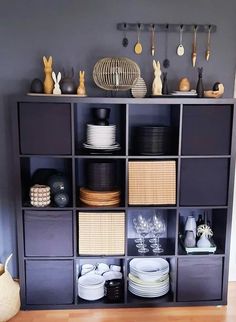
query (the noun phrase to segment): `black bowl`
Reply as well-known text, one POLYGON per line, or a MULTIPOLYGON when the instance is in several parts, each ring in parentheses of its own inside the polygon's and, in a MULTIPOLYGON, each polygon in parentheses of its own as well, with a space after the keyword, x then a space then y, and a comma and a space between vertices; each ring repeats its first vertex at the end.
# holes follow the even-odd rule
POLYGON ((109 119, 110 113, 110 108, 92 108, 93 115, 96 120, 105 120, 109 119))

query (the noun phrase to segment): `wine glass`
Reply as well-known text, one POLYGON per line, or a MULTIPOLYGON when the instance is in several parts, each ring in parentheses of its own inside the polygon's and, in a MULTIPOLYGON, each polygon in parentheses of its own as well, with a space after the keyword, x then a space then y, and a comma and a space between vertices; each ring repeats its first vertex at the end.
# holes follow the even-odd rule
POLYGON ((165 222, 161 214, 156 213, 156 214, 152 215, 154 216, 148 220, 149 228, 149 229, 152 233, 154 237, 150 242, 152 242, 151 247, 153 248, 153 252, 156 253, 162 253, 164 250, 161 245, 159 239, 160 241, 160 236, 166 231, 166 227, 165 222))
POLYGON ((133 219, 134 226, 136 230, 140 237, 141 241, 140 243, 135 246, 138 247, 138 252, 141 253, 145 253, 149 252, 149 250, 146 246, 144 242, 145 242, 145 238, 148 233, 150 232, 149 225, 147 221, 142 215, 138 215, 138 217, 133 219))

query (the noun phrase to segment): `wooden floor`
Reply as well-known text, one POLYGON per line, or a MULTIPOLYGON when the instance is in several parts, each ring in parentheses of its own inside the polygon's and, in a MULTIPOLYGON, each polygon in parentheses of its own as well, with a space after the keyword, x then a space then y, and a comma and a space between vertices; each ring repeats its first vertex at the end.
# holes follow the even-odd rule
POLYGON ((51 311, 29 311, 21 312, 9 322, 87 322, 170 322, 174 321, 179 322, 236 322, 236 282, 231 282, 229 285, 229 292, 228 305, 220 307, 193 307, 171 308, 161 308, 113 309, 75 310, 51 311))

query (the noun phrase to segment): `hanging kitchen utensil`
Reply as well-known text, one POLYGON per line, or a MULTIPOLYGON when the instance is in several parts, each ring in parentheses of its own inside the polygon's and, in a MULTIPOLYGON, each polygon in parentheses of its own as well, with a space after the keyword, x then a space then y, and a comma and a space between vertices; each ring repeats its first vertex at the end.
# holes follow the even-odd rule
POLYGON ((209 60, 211 52, 210 46, 211 40, 211 26, 210 24, 208 28, 208 32, 207 47, 205 57, 207 61, 209 60))
POLYGON ((127 47, 129 42, 127 36, 127 31, 126 33, 127 25, 128 24, 124 23, 124 33, 122 43, 123 47, 127 47))
POLYGON ((140 34, 141 26, 142 25, 138 24, 137 29, 137 35, 138 39, 136 45, 135 43, 134 52, 138 55, 140 55, 142 52, 142 46, 140 42, 140 34))
POLYGON ((183 25, 180 25, 180 37, 179 44, 177 48, 177 55, 179 56, 183 56, 184 54, 184 50, 185 52, 183 44, 183 25))
POLYGON ((168 67, 169 69, 170 63, 170 62, 168 58, 168 38, 169 26, 167 23, 165 33, 165 58, 163 62, 163 67, 167 69, 168 67))
POLYGON ((155 54, 155 26, 153 23, 151 31, 151 55, 154 56, 155 54))
POLYGON ((192 59, 192 64, 194 68, 196 66, 197 52, 197 26, 194 26, 194 35, 193 44, 192 59))

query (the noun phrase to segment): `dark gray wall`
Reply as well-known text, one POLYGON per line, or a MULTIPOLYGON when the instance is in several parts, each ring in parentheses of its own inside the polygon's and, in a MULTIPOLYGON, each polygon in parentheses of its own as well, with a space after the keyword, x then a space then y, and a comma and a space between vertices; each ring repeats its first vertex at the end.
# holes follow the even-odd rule
MULTIPOLYGON (((235 14, 236 10, 236 2, 232 0, 177 0, 89 0, 39 0, 2 0, 0 4, 0 63, 1 67, 0 76, 0 259, 4 260, 13 249, 16 254, 13 183, 12 173, 11 126, 8 98, 14 93, 27 93, 31 79, 38 77, 43 78, 42 55, 52 55, 54 59, 54 70, 59 71, 62 67, 69 68, 74 67, 77 73, 79 69, 85 70, 87 89, 90 96, 103 96, 108 94, 96 89, 91 77, 94 64, 100 58, 106 56, 128 56, 139 64, 142 74, 150 89, 153 77, 152 60, 150 53, 150 33, 141 34, 141 41, 143 45, 143 52, 142 56, 136 56, 132 50, 137 38, 136 33, 128 33, 129 47, 124 49, 121 44, 123 33, 116 31, 116 24, 120 22, 193 23, 216 24, 218 29, 216 34, 212 35, 212 56, 208 64, 204 59, 206 40, 206 35, 199 34, 198 53, 198 65, 204 67, 204 80, 206 88, 211 88, 213 83, 219 80, 225 84, 225 97, 232 97, 236 60, 236 40, 235 36, 236 24, 235 14)), ((176 55, 176 46, 179 38, 178 34, 169 34, 169 56, 171 63, 168 74, 171 89, 176 88, 179 78, 186 76, 191 79, 193 89, 196 85, 197 71, 191 67, 191 54, 192 34, 184 34, 185 55, 181 58, 176 55)), ((164 35, 158 35, 157 54, 155 58, 162 61, 164 57, 164 35)), ((14 274, 16 274, 16 256, 14 260, 14 274)))

